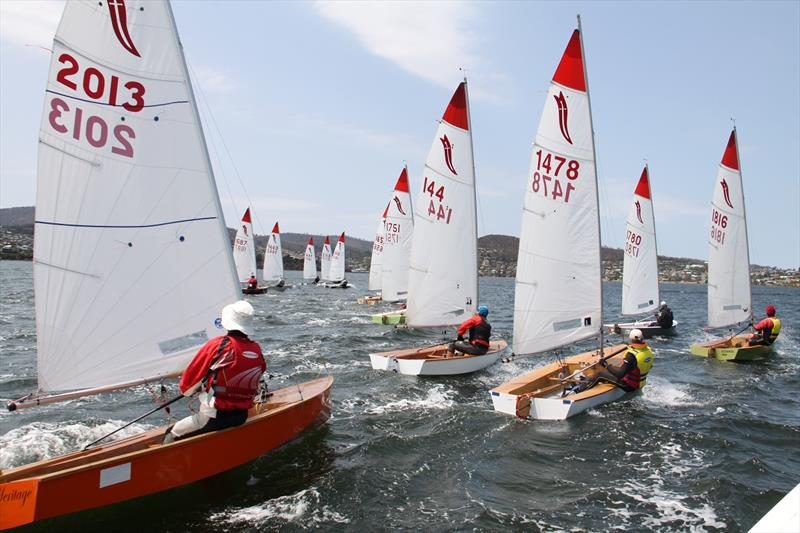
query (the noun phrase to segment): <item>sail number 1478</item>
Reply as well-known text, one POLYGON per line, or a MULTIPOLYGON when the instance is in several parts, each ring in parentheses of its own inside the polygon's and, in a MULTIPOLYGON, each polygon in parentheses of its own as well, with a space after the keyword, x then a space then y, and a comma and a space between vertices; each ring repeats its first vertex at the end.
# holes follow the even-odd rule
POLYGON ((533 173, 531 186, 533 193, 542 193, 545 197, 549 196, 554 200, 562 199, 567 204, 570 200, 570 195, 576 188, 571 182, 579 178, 580 163, 576 160, 549 153, 540 149, 535 152, 537 162, 536 169, 533 173))

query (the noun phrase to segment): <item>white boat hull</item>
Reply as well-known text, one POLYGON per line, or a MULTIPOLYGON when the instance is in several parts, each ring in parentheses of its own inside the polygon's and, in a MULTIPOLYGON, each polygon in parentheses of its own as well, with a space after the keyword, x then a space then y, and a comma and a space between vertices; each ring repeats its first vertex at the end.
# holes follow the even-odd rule
MULTIPOLYGON (((628 393, 617 387, 612 387, 601 394, 580 400, 574 400, 567 398, 556 397, 550 398, 534 398, 531 402, 530 413, 527 418, 542 420, 564 420, 597 406, 618 400, 628 393)), ((517 395, 491 391, 491 396, 494 410, 500 412, 517 417, 517 395)))
POLYGON ((438 345, 422 351, 413 349, 396 352, 386 352, 369 354, 373 370, 391 371, 405 375, 427 375, 431 376, 468 374, 483 369, 497 362, 500 358, 507 345, 504 341, 493 341, 487 354, 478 356, 464 355, 458 355, 454 357, 443 357, 443 353, 447 350, 447 344, 438 345))

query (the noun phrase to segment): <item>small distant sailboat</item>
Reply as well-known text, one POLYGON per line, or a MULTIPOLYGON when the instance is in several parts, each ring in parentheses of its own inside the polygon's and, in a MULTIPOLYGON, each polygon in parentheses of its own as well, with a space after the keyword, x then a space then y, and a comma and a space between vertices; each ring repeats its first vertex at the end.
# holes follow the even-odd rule
POLYGON ((382 269, 382 258, 384 245, 385 225, 386 216, 388 209, 388 205, 380 218, 373 243, 371 255, 368 285, 368 291, 379 291, 372 295, 359 297, 356 301, 360 304, 374 305, 382 299, 381 293, 382 269))
MULTIPOLYGON (((339 238, 330 259, 328 280, 322 286, 329 288, 348 288, 348 283, 345 277, 345 233, 343 232, 339 238)), ((326 242, 329 249, 329 242, 326 237, 326 242)))
MULTIPOLYGON (((169 2, 117 0, 108 3, 67 2, 55 36, 39 136, 33 276, 35 289, 38 391, 9 404, 11 411, 168 379, 181 373, 201 345, 219 334, 219 310, 241 297, 239 281, 187 68, 169 2)), ((281 446, 330 417, 331 376, 275 390, 268 399, 256 401, 243 425, 162 445, 167 426, 153 428, 125 438, 0 472, 0 529, 7 529, 65 514, 101 507, 178 487, 233 469, 281 446)), ((69 417, 97 416, 80 402, 65 406, 69 417)))
MULTIPOLYGON (((660 298, 660 290, 658 276, 658 260, 654 213, 649 180, 649 167, 645 165, 635 190, 627 221, 623 265, 622 300, 622 316, 653 316, 653 312, 659 308, 660 298)), ((610 333, 626 333, 633 329, 639 329, 645 337, 672 332, 678 324, 674 319, 671 327, 663 328, 651 319, 642 319, 633 322, 610 324, 604 325, 610 333)))
POLYGON ((285 283, 284 276, 283 260, 279 225, 276 221, 264 252, 263 277, 270 289, 283 290, 292 286, 285 283))
POLYGON ((317 275, 315 250, 313 237, 310 237, 305 250, 304 255, 303 277, 306 282, 315 284, 319 281, 319 277, 317 275))
POLYGON ((319 285, 323 286, 325 282, 330 280, 331 265, 332 253, 330 243, 330 238, 326 235, 321 252, 321 279, 319 285))
MULTIPOLYGON (((477 228, 474 160, 466 78, 457 88, 443 116, 426 160, 423 182, 416 204, 416 222, 411 248, 407 307, 404 320, 409 327, 433 327, 457 325, 476 312, 478 301, 477 228)), ((370 354, 372 368, 380 370, 391 370, 408 375, 445 375, 462 374, 482 369, 498 361, 506 341, 493 341, 485 355, 469 355, 458 353, 453 357, 446 357, 448 344, 423 348, 370 354)))
MULTIPOLYGON (((744 196, 736 129, 734 126, 721 161, 713 196, 710 220, 708 270, 708 328, 713 329, 746 327, 753 321, 748 238, 744 196)), ((726 338, 691 345, 690 350, 695 355, 729 361, 751 361, 765 358, 773 349, 768 345, 751 345, 746 336, 733 335, 726 338)))
POLYGON ((601 357, 621 359, 627 348, 625 344, 603 348, 601 259, 598 190, 593 129, 579 17, 578 28, 574 31, 552 80, 540 121, 532 152, 531 168, 525 194, 516 278, 513 333, 513 350, 516 355, 540 353, 561 348, 586 339, 599 337, 598 349, 556 361, 490 390, 491 398, 496 411, 520 417, 560 420, 568 418, 595 406, 621 398, 626 394, 622 389, 607 383, 600 383, 587 390, 572 389, 579 377, 591 378, 601 357))
POLYGON ((251 218, 250 208, 248 207, 245 212, 238 227, 233 246, 233 255, 238 277, 244 294, 261 294, 266 292, 266 287, 258 287, 252 288, 248 287, 248 280, 256 275, 256 261, 255 238, 251 218))

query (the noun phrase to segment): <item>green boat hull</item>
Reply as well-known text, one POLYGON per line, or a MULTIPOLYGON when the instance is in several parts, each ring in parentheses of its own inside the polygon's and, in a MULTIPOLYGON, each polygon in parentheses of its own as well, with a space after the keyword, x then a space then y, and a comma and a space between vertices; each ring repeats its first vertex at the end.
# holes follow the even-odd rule
POLYGON ((771 345, 750 345, 745 337, 734 337, 734 338, 704 343, 691 344, 690 349, 692 354, 703 357, 712 358, 725 361, 745 362, 762 360, 768 357, 772 351, 771 345))
POLYGON ((380 314, 372 315, 372 322, 376 324, 387 325, 394 325, 405 324, 405 314, 394 313, 392 314, 380 314))

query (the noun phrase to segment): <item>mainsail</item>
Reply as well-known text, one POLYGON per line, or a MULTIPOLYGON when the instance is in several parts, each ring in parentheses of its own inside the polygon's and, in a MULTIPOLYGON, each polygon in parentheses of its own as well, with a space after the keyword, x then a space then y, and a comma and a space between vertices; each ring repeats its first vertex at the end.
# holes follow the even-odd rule
POLYGON ((310 237, 304 254, 303 278, 307 280, 312 280, 316 278, 316 261, 313 237, 310 237))
POLYGON ((331 257, 330 264, 330 271, 328 280, 334 282, 338 282, 345 279, 345 233, 343 232, 340 236, 331 257))
POLYGON ((215 324, 222 306, 238 299, 240 291, 226 229, 189 78, 170 6, 167 2, 68 2, 55 37, 39 138, 34 264, 39 388, 45 392, 125 384, 182 371, 198 347, 221 331, 215 324))
POLYGON ((277 221, 274 226, 265 249, 264 258, 263 279, 266 281, 272 281, 276 282, 282 280, 284 275, 282 251, 279 226, 277 221))
POLYGON ((368 290, 373 291, 377 291, 381 290, 382 284, 382 260, 384 244, 385 224, 386 216, 388 209, 388 204, 386 209, 380 218, 377 227, 372 249, 368 285, 368 290))
POLYGON ((708 287, 708 315, 709 327, 719 328, 741 323, 752 319, 751 293, 748 242, 742 176, 740 169, 736 131, 735 127, 731 134, 721 162, 714 190, 709 229, 708 287))
POLYGON ((658 266, 654 214, 650 188, 648 167, 645 165, 635 191, 632 204, 627 218, 623 265, 622 300, 622 315, 639 315, 655 311, 659 305, 658 266))
POLYGON ((580 31, 575 30, 557 68, 548 92, 532 151, 531 165, 525 194, 516 278, 513 331, 513 349, 516 354, 538 353, 601 334, 602 305, 598 199, 592 123, 580 31))
POLYGON ((251 275, 256 275, 256 259, 255 240, 251 218, 250 208, 247 208, 240 222, 235 238, 233 246, 233 256, 239 281, 243 283, 247 281, 251 275))
POLYGON ((474 163, 468 104, 467 84, 466 80, 457 87, 440 123, 425 163, 421 190, 416 203, 414 236, 411 248, 406 323, 412 327, 440 326, 458 324, 475 311, 478 303, 476 207, 474 163))
POLYGON ((322 249, 321 254, 321 278, 324 282, 330 279, 331 263, 332 254, 331 251, 330 240, 328 236, 326 236, 322 249))
POLYGON ((397 181, 386 212, 382 265, 382 300, 392 302, 406 299, 408 294, 409 262, 414 225, 412 208, 407 171, 404 167, 397 181))

